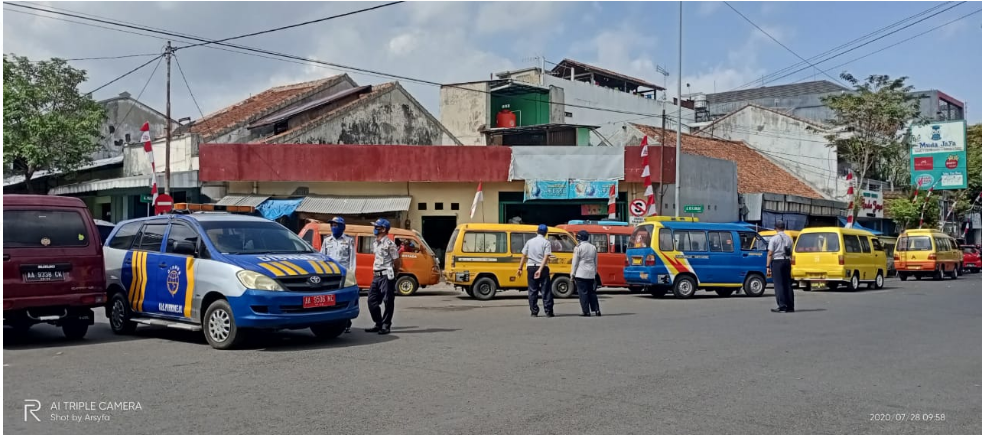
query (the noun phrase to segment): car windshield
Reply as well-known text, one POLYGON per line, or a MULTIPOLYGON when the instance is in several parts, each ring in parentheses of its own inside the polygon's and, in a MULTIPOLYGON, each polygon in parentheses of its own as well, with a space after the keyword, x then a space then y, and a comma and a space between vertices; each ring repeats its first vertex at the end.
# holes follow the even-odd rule
POLYGON ((974 248, 970 247, 965 247, 964 249, 963 247, 963 252, 967 254, 975 254, 979 252, 974 248))
POLYGON ((927 236, 913 236, 911 237, 903 237, 898 240, 896 251, 930 251, 932 248, 931 238, 927 236))
POLYGON ((795 245, 795 252, 839 252, 839 239, 836 233, 826 232, 828 233, 809 233, 800 235, 795 245))
POLYGON ((311 253, 315 252, 311 246, 280 224, 270 221, 208 221, 200 223, 208 237, 219 252, 227 254, 288 254, 311 253))

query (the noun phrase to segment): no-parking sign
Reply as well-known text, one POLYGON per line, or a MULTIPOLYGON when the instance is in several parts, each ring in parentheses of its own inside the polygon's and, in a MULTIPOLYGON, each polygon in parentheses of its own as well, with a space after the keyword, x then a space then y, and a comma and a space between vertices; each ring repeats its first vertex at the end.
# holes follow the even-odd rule
POLYGON ((634 199, 630 204, 630 213, 632 216, 639 217, 643 216, 647 210, 647 202, 642 199, 634 199))

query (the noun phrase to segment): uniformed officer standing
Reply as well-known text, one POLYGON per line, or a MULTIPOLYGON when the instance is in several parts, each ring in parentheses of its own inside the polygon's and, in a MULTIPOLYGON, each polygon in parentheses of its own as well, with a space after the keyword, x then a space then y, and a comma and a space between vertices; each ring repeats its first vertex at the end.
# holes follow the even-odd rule
POLYGON ((365 332, 376 332, 382 335, 389 334, 394 312, 395 290, 396 276, 401 266, 401 259, 395 244, 388 236, 392 225, 385 219, 379 219, 373 223, 376 239, 371 246, 374 254, 373 271, 373 279, 368 296, 368 308, 375 326, 365 332), (384 301, 385 307, 384 314, 380 311, 380 306, 384 301))
POLYGON ((775 224, 776 235, 771 238, 768 244, 767 273, 773 276, 773 282, 778 308, 772 309, 771 312, 782 313, 791 313, 795 312, 794 295, 791 286, 791 252, 793 241, 785 232, 785 223, 778 220, 775 224))
POLYGON ((592 311, 597 317, 601 316, 598 297, 596 291, 596 281, 598 261, 598 250, 589 240, 590 234, 585 230, 580 230, 576 237, 579 242, 574 249, 571 271, 580 301, 582 316, 589 317, 592 311))
MULTIPOLYGON (((322 242, 321 253, 326 255, 339 263, 350 273, 355 273, 356 269, 356 254, 355 239, 343 233, 346 227, 344 219, 340 217, 335 217, 330 221, 331 235, 325 237, 322 242)), ((345 332, 350 334, 351 321, 349 320, 345 332)))
POLYGON ((552 245, 545 237, 549 228, 543 224, 538 226, 536 237, 527 241, 522 250, 522 255, 518 269, 518 277, 523 273, 523 269, 527 261, 529 304, 532 317, 537 317, 539 311, 538 302, 539 292, 542 291, 543 305, 546 317, 554 317, 553 308, 553 294, 548 285, 549 281, 549 273, 548 262, 552 252, 552 245))

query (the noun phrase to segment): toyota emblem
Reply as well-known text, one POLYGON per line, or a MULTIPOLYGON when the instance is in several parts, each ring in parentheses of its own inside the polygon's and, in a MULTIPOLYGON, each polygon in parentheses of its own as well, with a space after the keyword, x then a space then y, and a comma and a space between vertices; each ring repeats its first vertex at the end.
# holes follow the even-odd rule
POLYGON ((321 282, 321 278, 318 276, 314 275, 314 276, 309 277, 308 282, 312 285, 319 285, 321 282))

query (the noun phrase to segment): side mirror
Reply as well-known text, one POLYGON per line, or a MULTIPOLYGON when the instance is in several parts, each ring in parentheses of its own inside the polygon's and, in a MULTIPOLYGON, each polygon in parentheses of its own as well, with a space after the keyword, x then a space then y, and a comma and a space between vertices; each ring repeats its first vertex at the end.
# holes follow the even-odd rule
POLYGON ((187 255, 191 256, 196 255, 197 251, 195 243, 184 241, 174 241, 172 248, 172 252, 181 255, 187 255))

